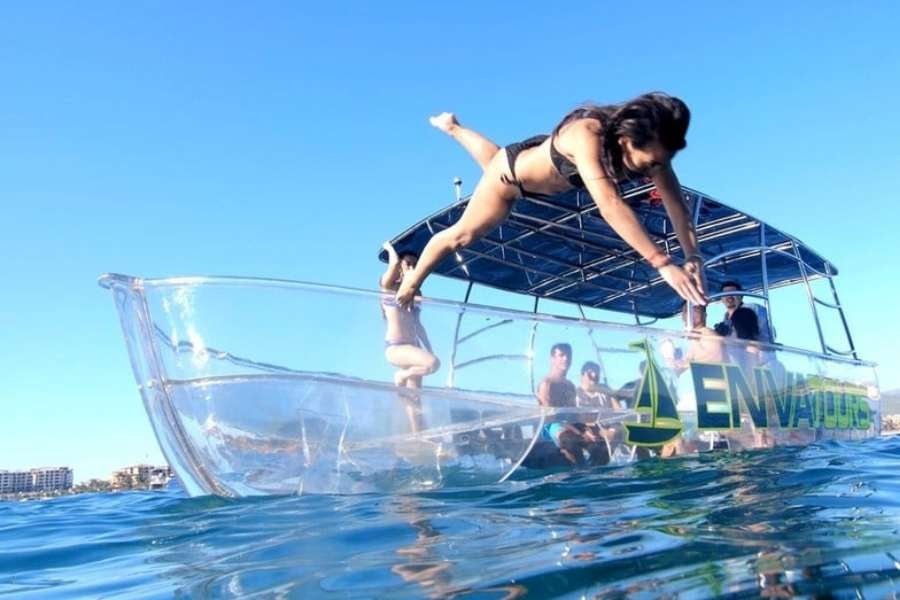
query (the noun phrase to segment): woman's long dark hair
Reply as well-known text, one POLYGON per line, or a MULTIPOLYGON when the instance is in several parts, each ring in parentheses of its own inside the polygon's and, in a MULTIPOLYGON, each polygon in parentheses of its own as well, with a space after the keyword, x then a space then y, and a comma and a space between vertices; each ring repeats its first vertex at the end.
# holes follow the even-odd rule
POLYGON ((652 92, 620 104, 602 106, 593 104, 585 104, 566 115, 553 131, 553 136, 557 135, 562 127, 574 120, 582 118, 593 118, 599 120, 603 129, 603 147, 601 160, 608 174, 617 179, 633 176, 624 166, 621 147, 618 142, 621 137, 628 137, 636 147, 642 148, 656 139, 669 151, 674 153, 686 147, 686 134, 690 120, 690 112, 686 104, 680 99, 661 92, 652 92))

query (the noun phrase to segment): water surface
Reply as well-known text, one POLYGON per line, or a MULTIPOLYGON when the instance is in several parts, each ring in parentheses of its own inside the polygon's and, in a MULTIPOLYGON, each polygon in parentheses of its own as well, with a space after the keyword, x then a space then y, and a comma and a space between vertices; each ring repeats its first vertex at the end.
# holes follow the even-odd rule
POLYGON ((438 491, 405 495, 313 496, 247 499, 187 498, 179 491, 79 495, 44 501, 0 504, 0 593, 19 598, 72 597, 397 597, 450 596, 479 598, 532 597, 776 597, 790 595, 880 598, 898 593, 900 580, 900 436, 852 443, 829 442, 813 446, 639 463, 612 468, 533 475, 502 484, 457 481, 438 491))

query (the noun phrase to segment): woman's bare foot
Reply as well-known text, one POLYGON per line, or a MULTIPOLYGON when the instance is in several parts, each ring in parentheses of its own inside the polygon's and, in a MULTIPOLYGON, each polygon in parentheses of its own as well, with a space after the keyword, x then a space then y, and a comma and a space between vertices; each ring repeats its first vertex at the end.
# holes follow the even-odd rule
POLYGON ((395 386, 400 387, 405 387, 407 383, 407 377, 404 370, 400 370, 395 373, 393 378, 395 386))
POLYGON ((430 124, 436 128, 448 134, 452 135, 454 129, 460 126, 455 114, 448 112, 444 112, 440 114, 429 118, 430 124))

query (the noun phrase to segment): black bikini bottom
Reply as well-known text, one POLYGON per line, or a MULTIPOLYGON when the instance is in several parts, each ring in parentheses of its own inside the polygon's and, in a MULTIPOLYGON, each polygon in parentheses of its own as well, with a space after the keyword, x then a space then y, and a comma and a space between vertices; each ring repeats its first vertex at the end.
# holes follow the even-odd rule
POLYGON ((527 196, 537 198, 547 198, 551 196, 549 195, 526 191, 516 176, 515 167, 516 157, 523 151, 540 145, 550 136, 546 135, 537 135, 523 141, 507 145, 505 148, 507 155, 511 177, 504 175, 501 176, 501 181, 506 184, 515 185, 519 190, 521 197, 527 196))

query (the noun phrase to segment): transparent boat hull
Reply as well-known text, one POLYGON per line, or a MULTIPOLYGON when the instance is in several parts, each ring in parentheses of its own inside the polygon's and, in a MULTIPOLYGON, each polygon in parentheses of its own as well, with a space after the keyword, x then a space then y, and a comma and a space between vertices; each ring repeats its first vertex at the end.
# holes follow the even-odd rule
POLYGON ((746 364, 747 348, 730 341, 719 363, 684 363, 698 338, 685 333, 558 317, 428 299, 421 300, 416 317, 426 332, 441 368, 426 376, 420 390, 394 385, 396 369, 385 354, 386 311, 395 310, 380 293, 296 282, 231 278, 180 278, 148 280, 119 275, 104 275, 100 283, 113 292, 138 387, 164 455, 190 495, 242 496, 267 494, 336 493, 425 489, 460 480, 501 481, 523 469, 611 463, 713 450, 736 451, 829 439, 859 439, 879 435, 878 383, 872 364, 835 360, 799 350, 767 348, 765 366, 746 364), (547 370, 550 347, 560 342, 572 346, 572 378, 585 360, 602 364, 604 406, 540 407, 534 393, 547 370), (561 451, 548 432, 554 425, 599 433, 572 452, 561 451))

